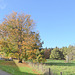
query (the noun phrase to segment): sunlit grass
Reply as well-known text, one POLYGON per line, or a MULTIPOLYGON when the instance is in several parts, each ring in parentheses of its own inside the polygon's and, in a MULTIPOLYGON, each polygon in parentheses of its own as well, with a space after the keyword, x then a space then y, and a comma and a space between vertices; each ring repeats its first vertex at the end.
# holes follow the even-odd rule
POLYGON ((75 61, 70 61, 69 63, 65 63, 65 60, 47 60, 47 62, 46 62, 48 69, 50 67, 52 72, 55 74, 60 75, 60 73, 61 71, 63 75, 75 75, 75 61))

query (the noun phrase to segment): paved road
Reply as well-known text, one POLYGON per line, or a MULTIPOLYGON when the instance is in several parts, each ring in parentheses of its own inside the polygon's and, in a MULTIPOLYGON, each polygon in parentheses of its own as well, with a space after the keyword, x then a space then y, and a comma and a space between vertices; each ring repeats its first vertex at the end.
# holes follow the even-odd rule
POLYGON ((0 70, 0 75, 12 75, 4 71, 0 70))

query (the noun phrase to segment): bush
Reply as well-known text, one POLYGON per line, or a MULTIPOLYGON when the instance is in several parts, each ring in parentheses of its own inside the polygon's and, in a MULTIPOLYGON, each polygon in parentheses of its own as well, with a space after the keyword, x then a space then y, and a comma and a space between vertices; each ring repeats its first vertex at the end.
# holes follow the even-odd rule
POLYGON ((44 50, 39 51, 37 52, 37 56, 36 61, 40 63, 44 63, 46 60, 44 54, 44 50))

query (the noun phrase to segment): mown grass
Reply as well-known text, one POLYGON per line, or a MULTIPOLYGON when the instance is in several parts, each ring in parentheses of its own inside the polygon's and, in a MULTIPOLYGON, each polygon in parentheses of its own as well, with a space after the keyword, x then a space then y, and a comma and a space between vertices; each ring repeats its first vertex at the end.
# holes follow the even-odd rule
MULTIPOLYGON (((5 71, 13 75, 38 75, 37 72, 35 72, 32 70, 33 69, 27 66, 24 66, 24 63, 23 65, 18 63, 18 61, 8 61, 0 60, 0 69, 5 71)), ((40 75, 42 75, 41 73, 40 75)))
POLYGON ((48 59, 46 63, 47 67, 52 69, 50 70, 56 75, 60 75, 60 72, 62 72, 62 75, 75 75, 75 61, 70 61, 69 63, 65 63, 65 60, 52 60, 48 59))

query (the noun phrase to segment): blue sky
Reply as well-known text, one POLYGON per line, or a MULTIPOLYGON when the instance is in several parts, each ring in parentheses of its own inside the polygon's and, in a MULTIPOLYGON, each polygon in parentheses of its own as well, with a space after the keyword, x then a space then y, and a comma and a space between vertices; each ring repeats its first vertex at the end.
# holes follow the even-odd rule
POLYGON ((50 48, 48 47, 52 48, 50 47, 56 47, 56 46, 61 48, 62 47, 64 46, 75 45, 75 0, 0 0, 0 23, 3 20, 4 16, 9 14, 13 12, 11 11, 22 12, 23 12, 27 14, 30 14, 32 19, 35 21, 36 25, 36 30, 39 30, 40 34, 40 37, 42 41, 44 41, 43 47, 46 48, 44 47, 50 48))

